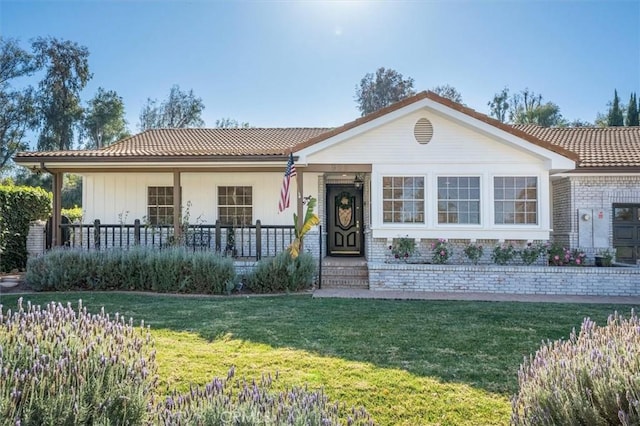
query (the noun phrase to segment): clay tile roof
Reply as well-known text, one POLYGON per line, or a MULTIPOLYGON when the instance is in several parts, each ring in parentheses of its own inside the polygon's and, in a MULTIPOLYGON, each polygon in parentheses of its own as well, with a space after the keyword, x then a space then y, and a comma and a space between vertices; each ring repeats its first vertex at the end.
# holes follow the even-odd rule
POLYGON ((636 168, 640 167, 640 127, 616 127, 596 128, 592 127, 570 128, 550 128, 533 125, 516 125, 515 128, 532 135, 547 142, 576 153, 580 157, 577 166, 581 169, 596 169, 636 168))
POLYGON ((98 150, 48 151, 50 152, 23 152, 16 155, 17 159, 24 158, 45 157, 49 158, 64 157, 85 158, 150 157, 195 157, 214 156, 218 157, 253 156, 278 156, 287 155, 295 145, 326 132, 331 129, 324 128, 196 128, 194 129, 156 129, 148 130, 124 139, 109 146, 98 150))

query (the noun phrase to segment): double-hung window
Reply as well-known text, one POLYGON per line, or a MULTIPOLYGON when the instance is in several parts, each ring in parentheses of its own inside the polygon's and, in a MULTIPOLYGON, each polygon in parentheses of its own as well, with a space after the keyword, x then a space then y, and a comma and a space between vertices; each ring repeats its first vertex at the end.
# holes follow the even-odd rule
POLYGON ((147 214, 148 222, 153 225, 160 225, 173 224, 174 206, 174 188, 171 186, 148 186, 147 214))
POLYGON ((480 224, 480 177, 453 177, 445 176, 437 178, 438 186, 438 224, 480 224))
POLYGON ((383 188, 383 223, 388 224, 425 223, 425 217, 424 210, 425 202, 424 198, 425 180, 424 176, 385 176, 382 178, 383 188))
POLYGON ((534 225, 538 223, 537 211, 538 209, 538 186, 536 177, 494 177, 494 206, 495 224, 500 225, 505 224, 530 225, 534 225))
POLYGON ((218 217, 221 223, 225 225, 242 226, 246 226, 251 225, 253 220, 252 199, 252 186, 220 186, 218 189, 218 217))

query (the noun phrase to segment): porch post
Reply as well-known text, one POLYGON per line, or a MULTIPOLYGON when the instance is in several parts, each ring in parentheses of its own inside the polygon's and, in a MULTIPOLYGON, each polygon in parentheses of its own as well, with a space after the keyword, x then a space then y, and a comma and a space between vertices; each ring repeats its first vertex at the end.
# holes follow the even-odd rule
POLYGON ((173 177, 173 206, 174 210, 173 212, 174 234, 176 241, 180 240, 182 230, 181 225, 181 174, 179 170, 174 170, 173 177))
MULTIPOLYGON (((304 214, 303 210, 304 210, 303 202, 304 198, 303 191, 303 171, 299 168, 296 175, 297 199, 297 215, 298 219, 297 223, 298 229, 302 229, 304 222, 304 214)), ((301 242, 300 251, 302 252, 303 245, 301 242)))
POLYGON ((62 183, 64 174, 61 172, 52 172, 52 189, 53 195, 52 210, 52 225, 53 229, 52 236, 52 247, 62 246, 62 230, 60 226, 61 224, 61 201, 62 183))

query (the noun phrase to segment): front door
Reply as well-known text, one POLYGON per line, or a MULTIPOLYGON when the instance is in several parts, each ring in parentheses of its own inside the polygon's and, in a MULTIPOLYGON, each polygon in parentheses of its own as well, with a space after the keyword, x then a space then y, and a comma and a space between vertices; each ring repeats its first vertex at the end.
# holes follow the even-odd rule
POLYGON ((363 254, 363 247, 362 218, 363 212, 362 193, 362 189, 356 189, 354 185, 327 185, 327 226, 328 230, 327 235, 328 254, 332 256, 359 256, 363 254))
POLYGON ((614 213, 613 218, 613 245, 616 250, 616 261, 635 264, 640 257, 640 204, 614 204, 613 209, 614 213))

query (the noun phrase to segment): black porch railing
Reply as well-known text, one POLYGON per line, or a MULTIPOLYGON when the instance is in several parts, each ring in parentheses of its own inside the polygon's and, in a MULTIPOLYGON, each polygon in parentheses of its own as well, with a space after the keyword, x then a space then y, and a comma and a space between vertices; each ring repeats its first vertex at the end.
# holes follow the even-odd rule
POLYGON ((274 256, 288 247, 295 238, 294 226, 288 225, 264 225, 258 220, 255 225, 243 226, 223 225, 218 221, 214 224, 198 224, 185 226, 179 239, 175 238, 173 225, 143 225, 137 218, 133 224, 102 224, 98 219, 92 224, 61 224, 64 246, 89 250, 99 250, 113 248, 128 248, 134 246, 143 246, 161 248, 180 245, 193 250, 211 250, 224 255, 242 258, 251 258, 259 260, 263 257, 274 256))

